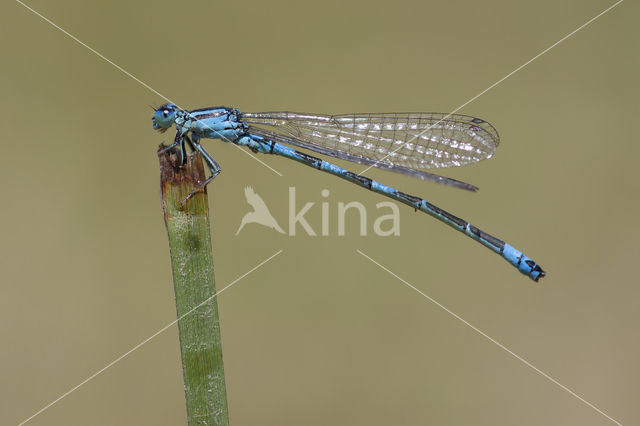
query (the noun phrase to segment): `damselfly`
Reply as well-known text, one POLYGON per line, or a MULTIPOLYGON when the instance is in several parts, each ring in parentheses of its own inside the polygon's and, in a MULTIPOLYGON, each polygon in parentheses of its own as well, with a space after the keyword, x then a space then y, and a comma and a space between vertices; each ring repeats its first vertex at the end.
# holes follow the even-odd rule
POLYGON ((467 183, 430 173, 424 169, 462 166, 490 158, 498 147, 499 137, 493 126, 481 119, 465 115, 432 113, 399 113, 328 115, 285 112, 243 113, 234 108, 214 107, 190 111, 178 108, 175 104, 166 104, 156 109, 152 119, 154 129, 163 132, 175 124, 177 129, 174 142, 169 148, 178 147, 183 165, 186 161, 186 143, 193 150, 201 153, 212 174, 184 200, 206 185, 220 173, 220 165, 202 148, 200 138, 218 139, 247 147, 257 153, 273 154, 292 159, 314 168, 337 176, 420 210, 451 226, 497 253, 523 273, 535 281, 546 275, 538 264, 510 245, 422 199, 402 192, 318 158, 291 148, 291 146, 342 159, 472 191, 479 189, 467 183))

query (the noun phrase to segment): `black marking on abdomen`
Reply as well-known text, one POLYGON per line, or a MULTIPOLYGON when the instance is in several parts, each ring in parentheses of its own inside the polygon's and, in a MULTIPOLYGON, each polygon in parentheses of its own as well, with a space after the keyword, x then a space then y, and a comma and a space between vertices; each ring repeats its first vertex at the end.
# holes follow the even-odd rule
POLYGON ((470 224, 468 226, 469 232, 475 235, 481 239, 488 241, 491 245, 496 247, 500 249, 500 252, 502 252, 504 248, 505 243, 497 238, 489 234, 470 224))
POLYGON ((363 186, 369 189, 373 188, 372 187, 372 179, 360 175, 349 171, 345 171, 345 175, 347 176, 351 179, 357 182, 363 186))
POLYGON ((533 261, 532 260, 528 260, 524 262, 531 268, 532 268, 532 272, 537 272, 540 274, 534 279, 537 283, 539 279, 544 277, 546 276, 546 272, 538 265, 533 261))
POLYGON ((302 158, 302 160, 306 163, 311 165, 316 168, 320 169, 323 161, 322 159, 315 157, 299 151, 295 151, 296 155, 297 155, 302 158))
POLYGON ((439 215, 442 216, 455 224, 462 229, 465 229, 468 224, 468 222, 449 213, 430 203, 425 201, 427 208, 433 211, 439 215))
POLYGON ((396 196, 401 199, 411 204, 417 209, 421 207, 422 203, 424 200, 420 198, 400 191, 396 191, 396 196))

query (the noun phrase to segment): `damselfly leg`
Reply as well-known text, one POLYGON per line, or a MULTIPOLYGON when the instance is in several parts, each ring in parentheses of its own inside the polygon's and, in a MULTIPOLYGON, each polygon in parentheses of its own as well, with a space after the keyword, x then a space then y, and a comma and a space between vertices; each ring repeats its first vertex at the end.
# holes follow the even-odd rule
POLYGON ((198 151, 203 157, 210 170, 211 175, 203 182, 191 191, 180 203, 182 205, 198 191, 203 188, 215 178, 221 171, 221 167, 215 160, 199 143, 200 138, 196 135, 192 133, 192 139, 185 135, 181 137, 181 149, 184 160, 186 163, 186 156, 184 153, 184 141, 186 140, 193 151, 198 151))

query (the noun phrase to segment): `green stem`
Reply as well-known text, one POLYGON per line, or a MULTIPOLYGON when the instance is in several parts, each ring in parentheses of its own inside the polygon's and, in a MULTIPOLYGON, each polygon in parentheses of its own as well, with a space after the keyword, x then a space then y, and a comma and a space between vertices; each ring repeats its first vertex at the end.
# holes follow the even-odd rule
POLYGON ((198 153, 189 156, 185 167, 180 167, 178 154, 173 150, 159 152, 163 212, 169 240, 175 292, 188 421, 188 425, 229 425, 222 352, 222 345, 217 306, 210 233, 208 206, 206 189, 198 191, 183 205, 179 204, 205 177, 202 159, 198 153))

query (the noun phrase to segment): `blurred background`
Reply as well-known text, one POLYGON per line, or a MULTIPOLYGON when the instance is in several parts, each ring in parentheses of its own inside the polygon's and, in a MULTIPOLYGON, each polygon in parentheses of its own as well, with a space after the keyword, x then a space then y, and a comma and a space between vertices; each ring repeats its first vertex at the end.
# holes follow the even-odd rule
MULTIPOLYGON (((260 156, 282 178, 228 143, 203 141, 224 170, 209 188, 217 287, 224 287, 279 250, 284 252, 224 292, 219 299, 231 425, 604 425, 613 423, 357 253, 362 251, 623 424, 640 424, 638 409, 640 303, 637 273, 640 204, 638 175, 638 5, 628 1, 620 5, 459 111, 489 120, 501 134, 501 145, 493 160, 443 173, 482 188, 473 194, 374 169, 366 175, 430 201, 512 244, 540 263, 549 275, 536 285, 493 253, 435 220, 401 205, 400 237, 378 237, 370 230, 383 197, 285 159, 260 156), (242 216, 250 210, 243 192, 251 185, 286 230, 289 214, 289 187, 295 187, 297 208, 314 201, 306 219, 319 234, 322 220, 321 202, 329 203, 330 235, 311 237, 299 226, 295 238, 252 223, 235 236, 242 216), (358 215, 349 214, 344 237, 337 233, 337 204, 357 200, 367 207, 369 236, 360 236, 358 215)), ((174 137, 151 130, 151 108, 166 101, 15 2, 0 4, 3 135, 0 224, 0 424, 18 424, 173 320, 175 307, 166 233, 160 203, 156 146, 174 137)), ((452 111, 608 7, 613 1, 378 1, 119 1, 99 2, 29 0, 27 4, 180 106, 191 108, 226 105, 245 111, 285 110, 327 113, 398 111, 452 111)), ((177 330, 173 326, 32 420, 32 425, 183 425, 186 421, 177 330)), ((339 162, 358 172, 363 167, 339 162)))

